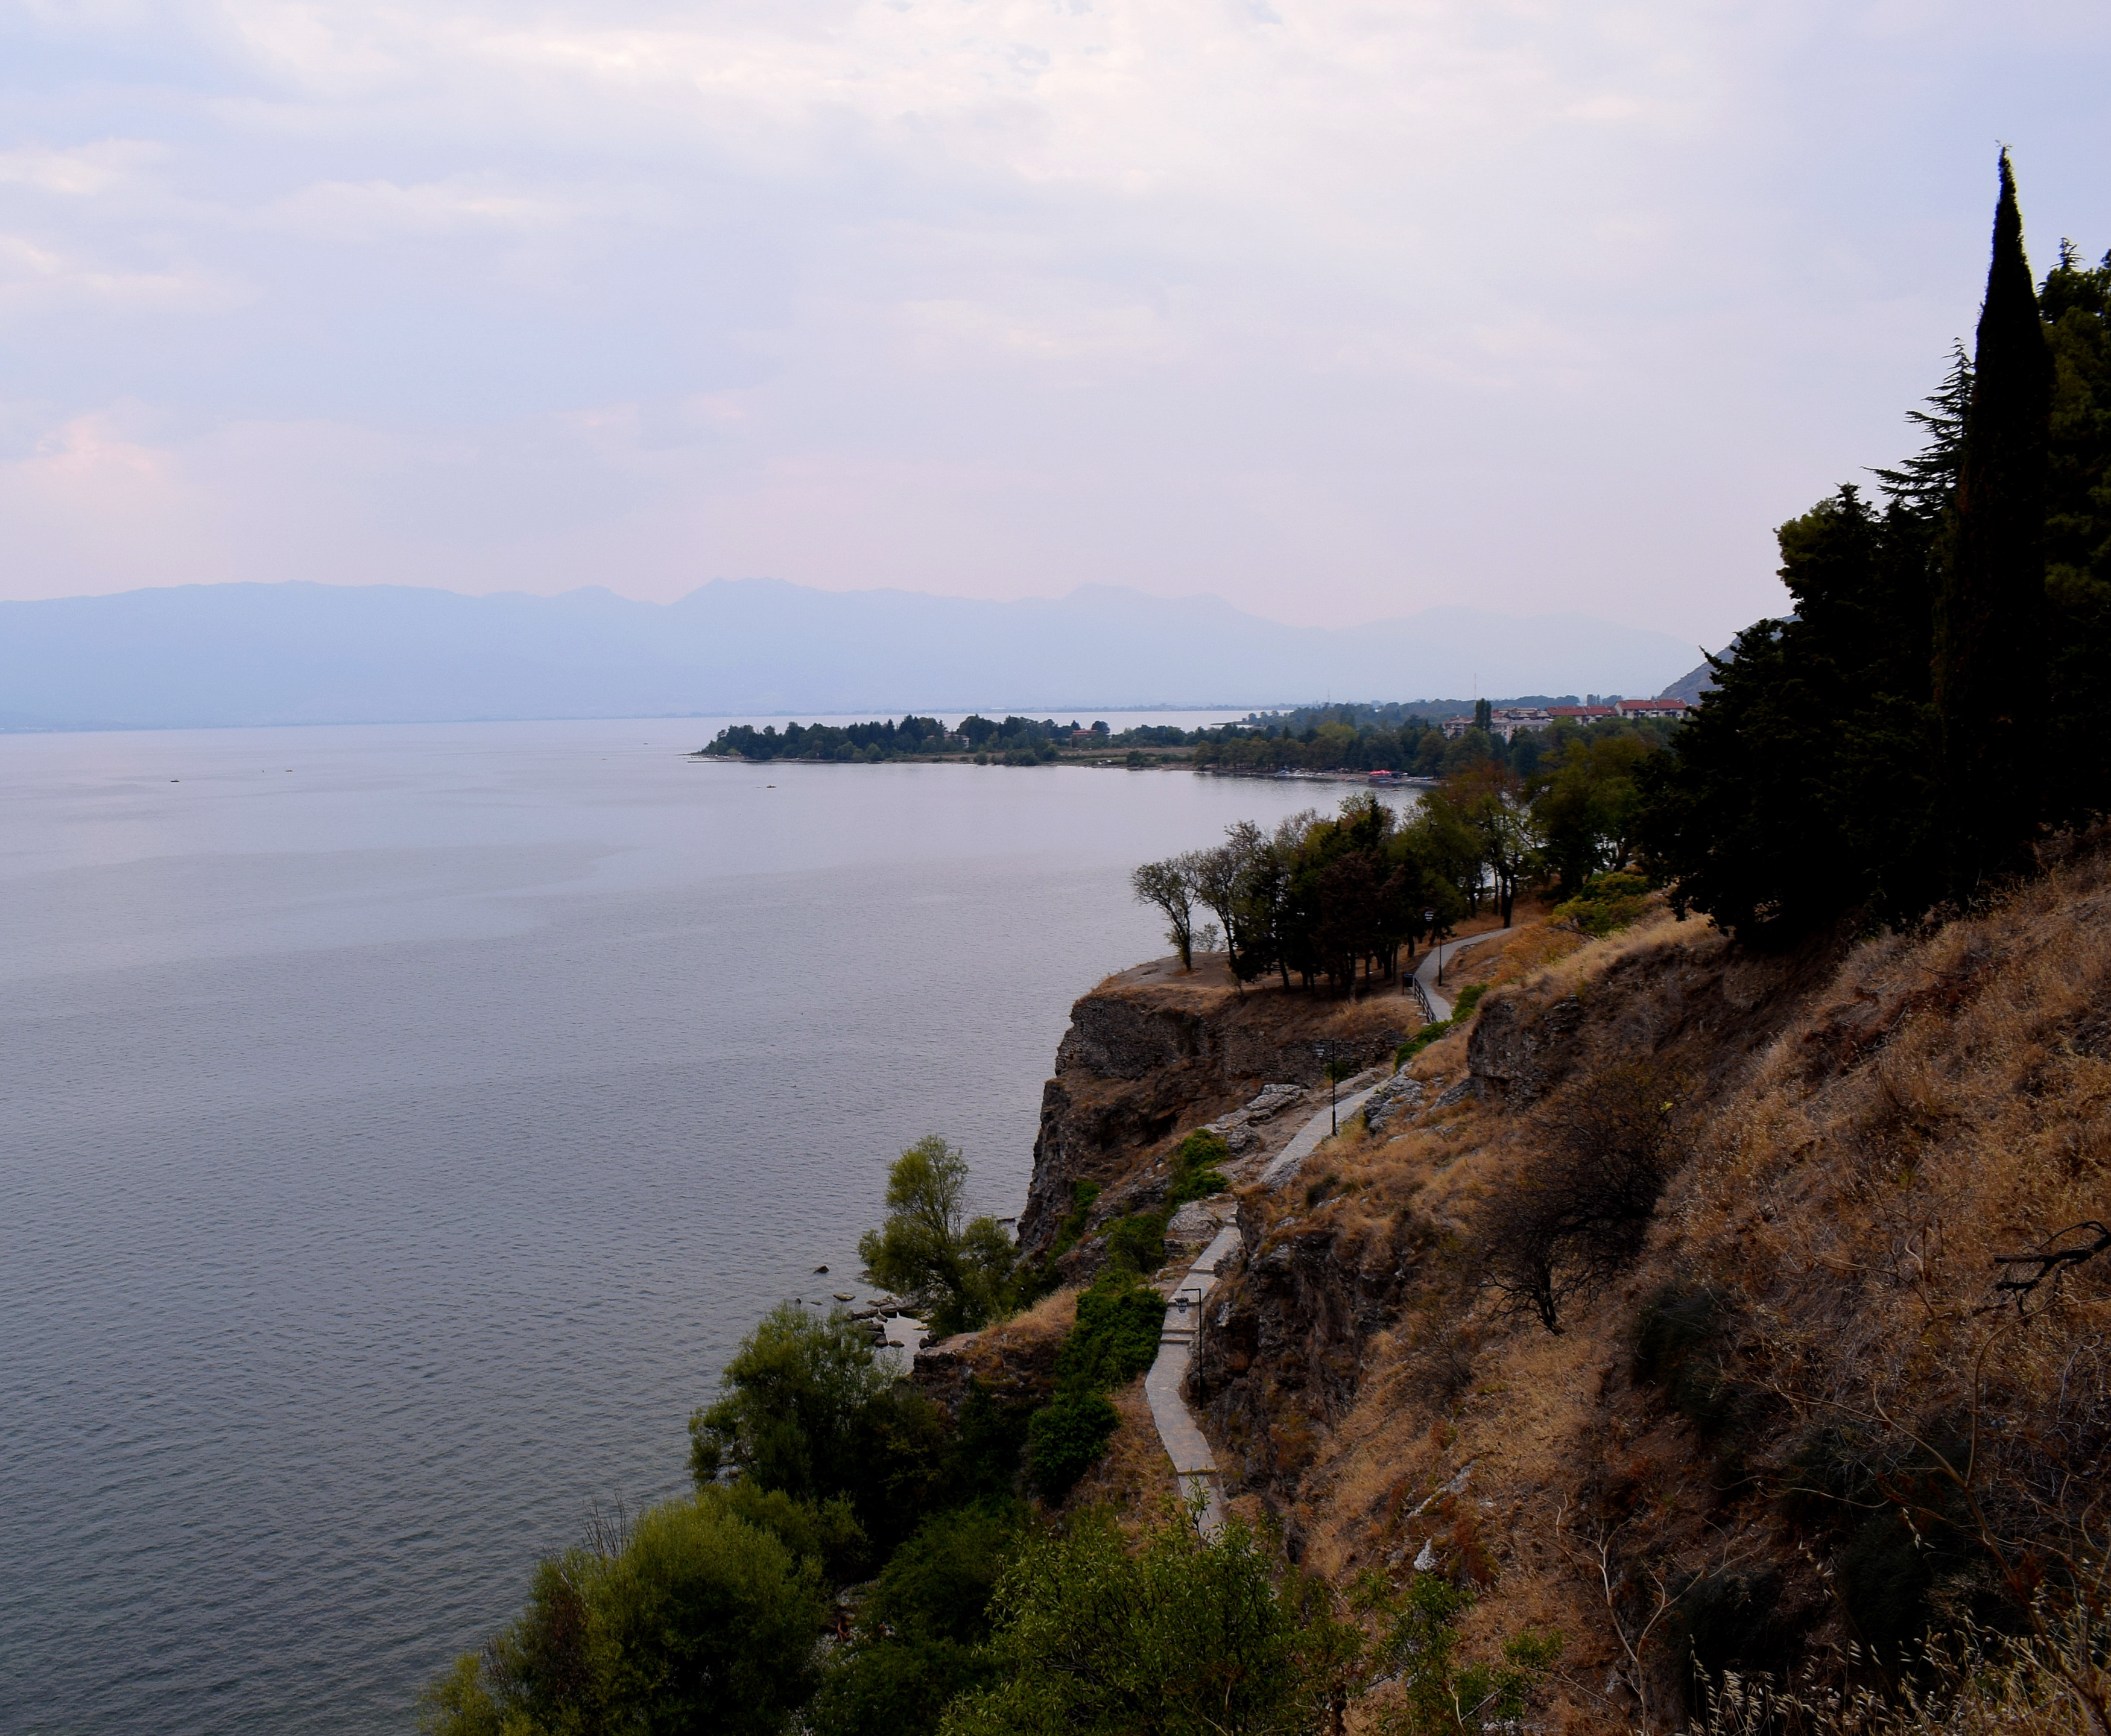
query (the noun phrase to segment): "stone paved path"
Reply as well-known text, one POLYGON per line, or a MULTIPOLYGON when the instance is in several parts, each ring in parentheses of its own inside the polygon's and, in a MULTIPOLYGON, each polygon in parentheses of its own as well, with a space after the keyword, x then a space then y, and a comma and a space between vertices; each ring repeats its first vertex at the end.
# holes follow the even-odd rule
POLYGON ((1171 1460, 1184 1496, 1192 1498, 1199 1493, 1206 1501, 1201 1524, 1205 1537, 1214 1537, 1223 1526, 1222 1484, 1212 1451, 1181 1393, 1206 1299, 1217 1284, 1219 1268, 1241 1245, 1236 1216, 1219 1232, 1173 1294, 1164 1320, 1158 1354, 1146 1377, 1146 1393, 1157 1430, 1171 1460))
POLYGON ((1281 1152, 1264 1168, 1259 1178, 1260 1184, 1272 1188, 1282 1187, 1295 1176, 1306 1157, 1332 1134, 1332 1121, 1337 1117, 1344 1123, 1359 1110, 1377 1085, 1392 1073, 1391 1061, 1382 1063, 1372 1083, 1340 1097, 1332 1111, 1323 1105, 1292 1138, 1281 1152))
MULTIPOLYGON (((1214 1537, 1223 1527, 1222 1479, 1211 1448, 1184 1399, 1182 1390, 1208 1298, 1217 1285, 1220 1267, 1238 1247, 1241 1241, 1235 1216, 1219 1231, 1173 1293, 1164 1322, 1158 1354, 1146 1376, 1145 1390, 1155 1424, 1184 1494, 1205 1499, 1201 1525, 1205 1537, 1214 1537)), ((1392 1070, 1384 1064, 1371 1083, 1319 1109, 1260 1174, 1261 1185, 1278 1188, 1293 1178, 1305 1161, 1330 1134, 1336 1118, 1346 1121, 1392 1070)), ((1454 941, 1425 956, 1417 974, 1443 1019, 1450 1016, 1453 1004, 1437 993, 1433 979, 1438 963, 1469 948, 1514 932, 1507 928, 1454 941)))
POLYGON ((1439 1021, 1450 1019, 1455 1002, 1436 985, 1437 970, 1456 954, 1474 946, 1516 933, 1515 925, 1496 930, 1485 932, 1448 943, 1425 954, 1414 972, 1414 979, 1422 986, 1439 1021))
MULTIPOLYGON (((1235 1216, 1222 1228, 1172 1294, 1162 1329, 1159 1352, 1146 1376, 1145 1388, 1155 1424, 1184 1493, 1191 1498, 1199 1493, 1205 1502, 1201 1523, 1205 1536, 1214 1536, 1223 1524, 1221 1480, 1210 1447, 1186 1402, 1182 1390, 1208 1297, 1217 1284, 1219 1266, 1239 1247, 1241 1240, 1235 1216)), ((1342 1097, 1334 1107, 1320 1108, 1262 1171, 1259 1180, 1265 1186, 1279 1187, 1293 1177, 1306 1157, 1329 1136, 1333 1116, 1346 1120, 1357 1111, 1391 1068, 1381 1067, 1373 1083, 1342 1097)))

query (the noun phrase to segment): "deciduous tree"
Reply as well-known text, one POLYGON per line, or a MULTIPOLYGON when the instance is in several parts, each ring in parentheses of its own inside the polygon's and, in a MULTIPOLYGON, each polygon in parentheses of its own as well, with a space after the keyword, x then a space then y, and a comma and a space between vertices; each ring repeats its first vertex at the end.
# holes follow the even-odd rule
POLYGON ((1016 1252, 1000 1225, 987 1216, 967 1220, 964 1206, 969 1170, 960 1151, 934 1134, 907 1148, 891 1168, 886 1197, 888 1216, 883 1228, 862 1236, 859 1247, 868 1279, 904 1297, 941 1335, 978 1329, 1001 1311, 1016 1252))

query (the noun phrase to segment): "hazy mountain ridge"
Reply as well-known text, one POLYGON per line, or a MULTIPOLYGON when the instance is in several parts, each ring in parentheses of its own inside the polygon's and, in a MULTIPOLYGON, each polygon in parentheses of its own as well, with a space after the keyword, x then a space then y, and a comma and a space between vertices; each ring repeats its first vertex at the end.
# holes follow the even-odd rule
POLYGON ((1671 636, 1572 614, 1515 617, 1456 607, 1346 628, 1289 626, 1246 614, 1214 596, 1169 600, 1117 587, 1084 586, 1060 598, 995 602, 891 590, 827 593, 771 579, 715 580, 670 605, 635 602, 594 587, 552 597, 304 583, 170 587, 100 597, 0 603, 0 729, 641 716, 869 712, 1176 705, 1246 708, 1433 691, 1655 691, 1691 653, 1671 636))

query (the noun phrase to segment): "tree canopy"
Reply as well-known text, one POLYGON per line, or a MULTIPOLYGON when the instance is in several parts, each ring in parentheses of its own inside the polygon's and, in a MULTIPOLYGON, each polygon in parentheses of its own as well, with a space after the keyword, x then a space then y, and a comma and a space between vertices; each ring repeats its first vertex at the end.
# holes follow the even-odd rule
POLYGON ((1753 944, 1783 946, 1849 917, 1898 925, 1948 899, 1972 902, 2024 866, 2036 835, 2111 809, 2111 756, 2104 752, 2100 720, 2111 685, 2111 257, 2087 270, 2070 243, 2036 292, 2029 280, 2013 179, 2004 155, 1987 292, 1973 356, 1956 352, 1938 390, 1909 419, 1928 437, 1920 453, 1877 475, 1886 502, 1879 507, 1848 484, 1778 530, 1782 576, 1796 606, 1791 616, 1755 623, 1713 667, 1718 684, 1675 738, 1674 751, 1641 767, 1641 854, 1681 910, 1699 910, 1753 944))
POLYGON ((907 1148, 891 1168, 886 1196, 887 1217, 882 1228, 863 1235, 858 1246, 869 1281, 883 1286, 912 1304, 919 1314, 941 1335, 977 1329, 995 1317, 1004 1304, 1015 1249, 1001 1226, 987 1216, 966 1220, 963 1205, 969 1170, 961 1152, 938 1136, 928 1136, 907 1148))

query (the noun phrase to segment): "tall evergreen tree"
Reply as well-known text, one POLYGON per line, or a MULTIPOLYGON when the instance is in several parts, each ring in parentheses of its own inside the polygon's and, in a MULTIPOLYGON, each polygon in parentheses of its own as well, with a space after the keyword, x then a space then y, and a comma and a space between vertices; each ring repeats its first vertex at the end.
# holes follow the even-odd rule
POLYGON ((2052 773, 2049 816, 2056 825, 2072 825, 2111 811, 2111 752, 2107 752, 2103 720, 2111 714, 2111 252, 2091 268, 2070 242, 2040 289, 2040 302, 2054 361, 2046 519, 2046 593, 2051 618, 2053 720, 2045 761, 2052 773))
POLYGON ((1906 421, 1926 432, 1927 445, 1894 468, 1871 467, 1887 501, 1932 526, 1941 522, 1954 510, 1973 383, 1973 361, 1960 343, 1954 344, 1950 367, 1941 385, 1925 400, 1927 407, 1907 411, 1906 421))
POLYGON ((1971 898, 1992 878, 2017 868, 2042 815, 2039 761, 2045 713, 2045 507, 2052 366, 2024 248, 2013 172, 2004 150, 1986 292, 1977 334, 1973 385, 1958 491, 1957 518, 1936 612, 1933 691, 1941 730, 1941 816, 1950 847, 1950 884, 1954 895, 1971 898))

